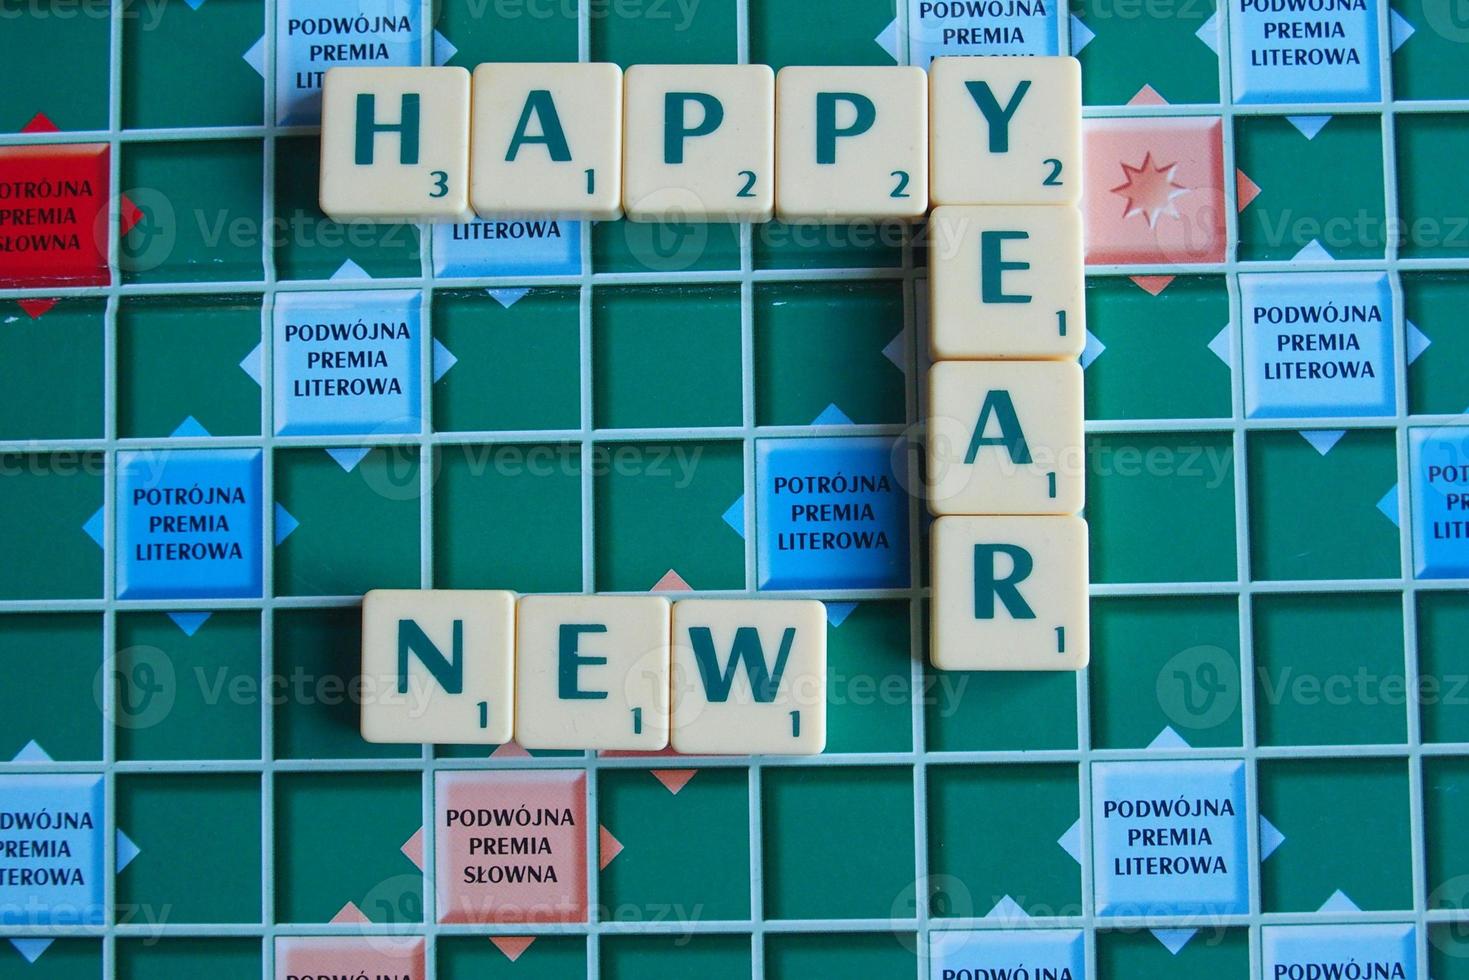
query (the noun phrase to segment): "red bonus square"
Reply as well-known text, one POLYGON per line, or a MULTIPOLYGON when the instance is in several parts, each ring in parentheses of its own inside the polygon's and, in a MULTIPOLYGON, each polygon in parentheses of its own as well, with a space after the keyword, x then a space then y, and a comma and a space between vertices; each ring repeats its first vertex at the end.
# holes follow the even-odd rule
POLYGON ((109 147, 97 144, 0 147, 0 287, 105 285, 110 281, 107 265, 107 208, 109 197, 109 147))

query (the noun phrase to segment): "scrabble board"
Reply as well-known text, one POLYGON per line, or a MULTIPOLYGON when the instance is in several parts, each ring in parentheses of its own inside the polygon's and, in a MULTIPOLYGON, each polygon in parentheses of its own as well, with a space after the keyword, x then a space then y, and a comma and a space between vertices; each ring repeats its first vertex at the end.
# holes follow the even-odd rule
POLYGON ((1469 625, 1469 216, 1469 27, 1443 0, 987 0, 0 0, 0 659, 0 978, 240 978, 1082 978, 1468 977, 1469 687, 1463 638, 1469 625), (586 224, 532 220, 429 226, 337 226, 316 205, 320 74, 331 65, 570 61, 921 65, 940 55, 1069 53, 1083 65, 1087 289, 1085 513, 1091 527, 1092 665, 1079 673, 957 673, 931 668, 920 394, 928 367, 926 248, 920 234, 877 227, 586 224), (821 598, 828 618, 828 747, 809 759, 369 745, 359 734, 359 604, 366 589, 429 588, 821 598))

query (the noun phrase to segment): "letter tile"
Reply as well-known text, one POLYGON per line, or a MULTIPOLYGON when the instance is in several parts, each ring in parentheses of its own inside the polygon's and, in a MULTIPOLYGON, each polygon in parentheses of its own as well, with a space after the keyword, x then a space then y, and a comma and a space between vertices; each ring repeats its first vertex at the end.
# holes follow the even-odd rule
POLYGON ((470 75, 464 68, 333 68, 326 73, 323 91, 320 185, 320 206, 334 221, 365 220, 382 222, 467 221, 473 217, 469 204, 470 75))
POLYGON ((539 595, 523 597, 519 602, 516 653, 517 714, 515 740, 526 749, 606 749, 656 751, 668 745, 669 644, 670 608, 667 599, 649 596, 539 595))
POLYGON ((775 127, 774 74, 767 65, 639 65, 628 68, 625 78, 624 205, 630 221, 769 221, 774 211, 774 131, 775 127))
POLYGON ((1011 515, 1076 513, 1084 505, 1082 371, 1075 362, 947 362, 933 364, 928 380, 927 473, 929 506, 934 515, 963 514, 1011 515))
POLYGON ((777 74, 776 208, 782 220, 842 221, 921 218, 928 208, 928 164, 927 75, 918 67, 791 67, 784 68, 777 74))
POLYGON ((826 615, 824 605, 816 600, 683 600, 673 604, 673 727, 670 741, 677 752, 688 754, 765 754, 810 755, 821 753, 826 742, 826 615))
POLYGON ((1087 666, 1089 654, 1088 595, 1088 528, 1084 520, 1074 516, 985 517, 947 516, 936 521, 932 529, 931 662, 941 670, 1076 670, 1087 666))
POLYGON ((511 740, 514 708, 512 677, 514 658, 515 594, 496 590, 372 590, 364 596, 362 611, 362 662, 363 692, 361 730, 365 741, 379 743, 434 743, 499 744, 511 740))
POLYGON ((473 75, 472 205, 482 218, 539 217, 603 220, 621 216, 622 172, 622 69, 609 63, 489 63, 477 66, 473 75))

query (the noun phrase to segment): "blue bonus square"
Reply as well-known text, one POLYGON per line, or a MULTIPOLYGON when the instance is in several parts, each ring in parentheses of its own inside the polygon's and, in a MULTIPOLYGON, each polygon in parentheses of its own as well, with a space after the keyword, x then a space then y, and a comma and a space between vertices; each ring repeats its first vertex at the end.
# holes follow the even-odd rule
POLYGON ((1344 273, 1298 274, 1241 274, 1240 282, 1244 353, 1246 413, 1251 417, 1294 417, 1389 416, 1395 414, 1394 322, 1392 293, 1386 273, 1344 273))
POLYGON ((1469 426, 1409 430, 1412 477, 1412 504, 1415 574, 1420 579, 1469 577, 1469 426))
POLYGON ((288 294, 279 295, 274 312, 274 405, 276 433, 287 435, 417 434, 421 427, 421 297, 416 291, 362 291, 288 294))
POLYGON ((1059 18, 1066 5, 1049 0, 908 0, 908 45, 911 64, 926 68, 933 58, 943 56, 997 55, 1059 55, 1059 18))
POLYGON ((262 595, 262 452, 258 450, 181 450, 119 452, 118 456, 117 517, 117 585, 119 599, 257 598, 262 595))
POLYGON ((282 0, 277 11, 275 86, 278 125, 308 125, 320 123, 322 82, 325 72, 332 67, 407 67, 422 65, 424 5, 417 0, 282 0))
POLYGON ((455 224, 436 224, 433 230, 434 271, 436 276, 451 278, 507 276, 575 276, 581 273, 581 226, 580 222, 543 219, 479 221, 455 224))
POLYGON ((1234 97, 1240 103, 1366 102, 1381 98, 1380 59, 1377 0, 1232 0, 1230 19, 1234 97))
POLYGON ((757 445, 757 500, 759 588, 772 589, 902 588, 908 585, 910 576, 908 496, 894 466, 901 457, 892 438, 857 438, 805 438, 761 440, 757 445))
POLYGON ((1355 923, 1351 925, 1264 926, 1261 931, 1261 952, 1264 978, 1319 978, 1336 977, 1413 978, 1417 976, 1415 927, 1407 923, 1378 924, 1355 923))
POLYGON ((104 784, 101 775, 0 775, 0 851, 6 858, 0 865, 0 925, 94 925, 102 923, 104 906, 104 784))
POLYGON ((983 930, 932 931, 930 939, 930 977, 934 980, 955 980, 959 978, 1069 977, 1073 980, 1085 978, 1084 942, 1082 930, 983 930))
POLYGON ((1248 888, 1244 764, 1238 760, 1190 762, 1122 762, 1093 764, 1092 818, 1095 892, 1098 915, 1113 916, 1245 914, 1248 910, 1248 888))

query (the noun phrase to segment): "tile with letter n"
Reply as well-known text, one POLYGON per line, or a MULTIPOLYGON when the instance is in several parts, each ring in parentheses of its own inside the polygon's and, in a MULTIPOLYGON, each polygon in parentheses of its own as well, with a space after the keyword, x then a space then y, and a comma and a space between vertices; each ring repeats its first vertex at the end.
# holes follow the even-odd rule
POLYGON ((275 922, 326 923, 342 912, 382 925, 415 925, 423 921, 423 883, 421 870, 402 848, 422 827, 421 777, 416 773, 278 773, 275 785, 275 922))
POLYGON ((0 599, 86 598, 101 596, 104 525, 102 515, 104 462, 101 453, 58 452, 45 454, 0 453, 0 534, 10 555, 45 556, 45 560, 0 562, 0 599))
POLYGON ((1222 28, 1216 27, 1217 6, 1214 0, 1191 0, 1168 7, 1119 7, 1104 0, 1072 0, 1071 46, 1082 66, 1083 99, 1086 105, 1123 105, 1148 87, 1169 103, 1214 103, 1219 97, 1218 45, 1224 41, 1222 28))
POLYGON ((1095 337, 1095 348, 1082 356, 1085 364, 1085 415, 1089 419, 1193 419, 1229 417, 1231 410, 1229 347, 1230 315, 1225 279, 1211 276, 1180 276, 1169 281, 1150 278, 1139 281, 1117 277, 1096 277, 1088 280, 1086 298, 1086 330, 1095 337), (1137 383, 1140 376, 1146 376, 1147 384, 1137 383))
POLYGON ((480 291, 436 292, 433 307, 434 363, 433 410, 434 428, 440 432, 535 429, 574 429, 580 426, 580 381, 579 294, 576 289, 534 289, 517 298, 497 298, 480 291))
POLYGON ((357 595, 371 588, 411 588, 419 586, 419 526, 420 468, 418 447, 386 447, 364 452, 360 449, 338 449, 335 456, 321 449, 280 450, 276 455, 276 595, 357 595))
POLYGON ((1239 929, 1203 929, 1191 936, 1180 949, 1174 950, 1151 930, 1098 931, 1096 938, 1096 956, 1100 976, 1147 977, 1151 980, 1190 980, 1197 977, 1209 977, 1213 980, 1247 980, 1251 974, 1248 930, 1239 929))
POLYGON ((699 977, 703 980, 744 980, 751 975, 751 942, 748 936, 738 934, 693 936, 673 934, 669 935, 645 935, 611 936, 603 940, 601 946, 601 977, 605 980, 632 980, 653 976, 699 977))
POLYGON ((907 767, 840 767, 815 769, 769 768, 763 770, 764 909, 768 919, 850 918, 886 918, 901 914, 904 896, 912 900, 914 865, 913 777, 907 767))
POLYGON ((7 66, 6 98, 0 108, 0 132, 20 132, 39 115, 61 130, 102 130, 108 128, 111 15, 110 5, 84 6, 65 0, 41 0, 27 3, 8 2, 2 6, 6 28, 0 34, 0 62, 7 66))
MULTIPOLYGON (((770 980, 805 980, 812 977, 907 977, 915 974, 919 938, 911 933, 829 933, 825 934, 785 934, 767 936, 765 950, 765 976, 770 980)), ((895 912, 896 916, 912 912, 895 912)))
POLYGON ((1402 258, 1461 258, 1469 255, 1469 217, 1464 214, 1463 202, 1469 198, 1469 178, 1465 178, 1463 161, 1469 153, 1469 137, 1462 114, 1412 114, 1405 117, 1397 128, 1396 143, 1400 219, 1405 235, 1400 251, 1402 258))
POLYGON ((443 64, 473 69, 479 64, 489 62, 571 62, 577 60, 578 19, 575 6, 553 5, 542 8, 501 6, 497 16, 486 16, 486 7, 477 0, 447 0, 436 7, 435 29, 452 47, 455 53, 443 64))
POLYGON ((905 601, 868 601, 852 604, 827 603, 827 753, 854 752, 910 751, 912 744, 912 696, 910 641, 910 604, 905 601))
POLYGON ((1461 312, 1469 303, 1469 275, 1450 272, 1425 272, 1402 274, 1405 317, 1410 324, 1407 354, 1409 362, 1407 382, 1409 411, 1414 414, 1461 414, 1469 407, 1469 375, 1461 367, 1469 361, 1469 332, 1461 329, 1461 312), (1422 339, 1414 338, 1415 329, 1422 339))
POLYGON ((1238 605, 1234 596, 1193 596, 1185 597, 1106 597, 1091 600, 1092 657, 1090 669, 1092 746, 1109 749, 1146 748, 1168 728, 1194 748, 1242 745, 1241 674, 1238 605))
POLYGON ((788 65, 825 65, 846 66, 894 64, 893 56, 873 41, 893 22, 894 4, 889 0, 809 0, 796 4, 774 0, 753 0, 749 5, 750 61, 766 64, 777 70, 788 65))
POLYGON ((961 918, 983 918, 1009 898, 1032 916, 1073 916, 1081 913, 1081 869, 1077 860, 1058 843, 1079 818, 1078 770, 1073 764, 1057 765, 1008 765, 996 766, 940 765, 928 767, 929 889, 933 915, 961 918), (993 846, 999 840, 1006 841, 1003 849, 993 846))
POLYGON ((1093 582, 1233 581, 1237 574, 1235 551, 1234 448, 1228 432, 1146 434, 1097 434, 1087 438, 1087 518, 1091 528, 1091 573, 1093 582), (1118 540, 1129 543, 1125 548, 1105 546, 1118 540))
POLYGON ((118 428, 120 437, 165 437, 173 434, 226 436, 259 434, 261 415, 261 374, 257 351, 262 341, 260 299, 247 297, 171 298, 131 298, 120 302, 117 316, 118 428))
POLYGON ((647 591, 672 570, 695 590, 737 589, 745 586, 744 547, 740 534, 723 519, 730 507, 743 494, 743 454, 739 443, 682 441, 659 443, 597 443, 593 448, 597 589, 603 591, 647 591))
POLYGON ((256 773, 188 773, 184 774, 130 774, 117 778, 117 824, 139 851, 116 876, 118 909, 168 909, 170 922, 207 923, 247 923, 261 921, 261 784, 256 773))
POLYGON ((437 941, 437 977, 441 980, 561 980, 566 977, 586 975, 586 941, 581 936, 491 937, 480 935, 441 935, 437 941))
POLYGON ((220 281, 259 281, 263 278, 262 253, 264 144, 258 140, 213 140, 190 142, 145 142, 128 144, 121 152, 121 190, 137 211, 138 220, 120 240, 118 261, 125 283, 220 281))
POLYGON ((1258 431, 1248 435, 1251 529, 1251 572, 1256 579, 1280 580, 1395 577, 1400 572, 1400 548, 1395 506, 1383 503, 1397 484, 1395 437, 1392 430, 1352 430, 1340 435, 1328 432, 1258 431))
POLYGON ((603 769, 598 780, 598 821, 621 846, 611 860, 603 850, 599 896, 602 921, 645 921, 742 920, 750 915, 748 772, 743 768, 720 767, 696 771, 685 783, 669 785, 646 769, 603 769))
POLYGON ((1423 795, 1425 858, 1429 910, 1448 909, 1463 911, 1469 908, 1469 835, 1461 817, 1463 796, 1469 789, 1469 760, 1462 757, 1433 757, 1423 760, 1423 795))
POLYGON ((1258 765, 1259 812, 1284 838, 1262 864, 1260 874, 1261 904, 1263 912, 1309 912, 1318 910, 1339 891, 1363 911, 1400 910, 1413 908, 1409 784, 1408 766, 1402 758, 1360 759, 1261 760, 1258 765))
POLYGON ((38 943, 24 943, 18 947, 13 941, 0 942, 0 975, 22 977, 26 980, 95 980, 102 975, 102 944, 99 939, 83 938, 63 938, 52 941, 48 938, 38 943))
POLYGON ((116 952, 117 980, 190 980, 206 975, 214 980, 258 980, 261 974, 261 950, 259 941, 253 938, 190 938, 128 939, 118 941, 116 952))
POLYGON ((1417 698, 1421 713, 1422 737, 1424 742, 1469 742, 1469 672, 1463 660, 1463 637, 1469 634, 1469 592, 1435 591, 1417 593, 1417 631, 1420 684, 1417 698))
POLYGON ((434 487, 434 582, 442 588, 505 588, 527 593, 580 591, 582 579, 581 445, 573 443, 549 444, 508 443, 493 445, 447 445, 439 446, 437 476, 434 487))
POLYGON ((263 121, 264 77, 244 56, 263 35, 265 21, 263 0, 232 0, 226 3, 207 4, 191 2, 164 4, 123 19, 122 62, 127 68, 122 81, 122 122, 126 129, 258 125, 263 121))
POLYGON ((1235 120, 1236 165, 1260 191, 1240 212, 1238 258, 1244 261, 1287 261, 1302 253, 1316 259, 1382 259, 1389 230, 1385 214, 1381 117, 1353 114, 1315 117, 1242 116, 1235 120))
POLYGON ((1319 595, 1261 595, 1254 602, 1255 695, 1258 742, 1263 745, 1358 744, 1396 744, 1406 741, 1407 680, 1403 646, 1402 599, 1398 593, 1352 593, 1319 595))
POLYGON ((0 440, 96 438, 103 434, 104 358, 104 301, 80 298, 0 304, 0 419, 0 440))
POLYGON ((286 280, 329 279, 350 262, 372 277, 418 277, 421 273, 419 228, 406 224, 337 223, 323 215, 318 204, 320 141, 315 136, 281 138, 276 141, 275 222, 275 263, 278 276, 286 280))
POLYGON ((101 714, 93 692, 103 666, 101 615, 78 613, 23 613, 0 616, 0 634, 4 639, 6 661, 24 668, 16 679, 0 688, 0 760, 12 760, 33 742, 45 755, 58 760, 98 760, 102 757, 101 714))
POLYGON ((1469 40, 1469 32, 1462 18, 1453 16, 1454 8, 1433 0, 1393 0, 1391 15, 1395 22, 1399 17, 1411 30, 1399 44, 1400 24, 1394 24, 1393 95, 1398 100, 1457 99, 1469 98, 1469 78, 1461 71, 1464 43, 1469 40))

